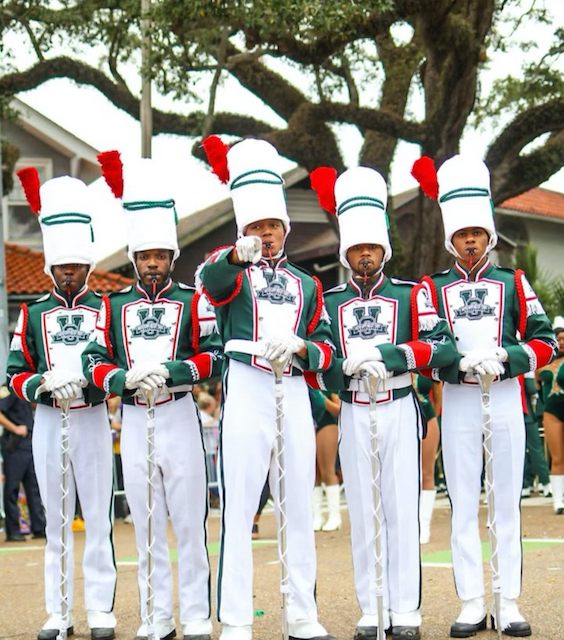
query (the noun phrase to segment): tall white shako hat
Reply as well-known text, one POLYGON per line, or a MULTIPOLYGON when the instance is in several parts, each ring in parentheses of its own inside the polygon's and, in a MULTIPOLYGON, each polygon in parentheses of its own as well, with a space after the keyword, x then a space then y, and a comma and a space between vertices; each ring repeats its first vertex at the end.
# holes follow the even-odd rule
POLYGON ((135 252, 152 249, 166 249, 173 252, 173 262, 179 257, 179 251, 176 228, 178 220, 173 194, 172 181, 165 168, 153 159, 139 159, 128 160, 124 165, 118 151, 101 152, 97 157, 102 169, 102 173, 116 198, 121 199, 124 211, 129 260, 135 265, 135 252))
POLYGON ((272 218, 281 220, 285 228, 286 237, 290 230, 290 220, 288 215, 284 183, 281 170, 281 159, 276 148, 267 141, 249 138, 237 143, 231 148, 226 145, 216 136, 209 136, 203 142, 203 146, 213 171, 223 183, 229 185, 239 237, 243 235, 249 224, 260 220, 272 218))
POLYGON ((430 197, 438 200, 442 217, 445 235, 445 247, 452 254, 459 257, 452 243, 452 237, 459 230, 470 227, 479 227, 485 229, 489 236, 487 253, 496 246, 498 238, 495 227, 493 202, 491 197, 490 178, 489 170, 483 161, 476 157, 459 154, 445 161, 436 172, 433 160, 425 155, 413 164, 412 174, 419 182, 423 191, 430 197))
POLYGON ((387 185, 383 176, 375 169, 359 166, 347 170, 338 177, 336 170, 328 167, 318 167, 310 175, 312 187, 316 192, 321 207, 337 217, 340 233, 340 245, 339 254, 341 263, 347 268, 351 268, 346 256, 349 249, 356 244, 376 244, 382 246, 384 254, 380 269, 382 270, 385 263, 392 258, 392 249, 389 236, 389 220, 386 212, 388 195, 387 185))
POLYGON ((52 269, 53 265, 74 264, 90 264, 88 274, 95 268, 94 251, 94 237, 92 223, 91 196, 85 183, 78 179, 67 176, 53 178, 41 185, 36 167, 27 167, 17 172, 32 212, 37 215, 42 232, 45 263, 44 271, 53 279, 52 269))

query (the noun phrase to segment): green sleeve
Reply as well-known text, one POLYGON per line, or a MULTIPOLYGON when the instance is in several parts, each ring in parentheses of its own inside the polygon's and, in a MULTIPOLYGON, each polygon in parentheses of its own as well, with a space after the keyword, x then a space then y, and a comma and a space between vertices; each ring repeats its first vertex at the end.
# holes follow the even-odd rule
POLYGON ((227 300, 236 290, 238 286, 238 279, 249 265, 244 265, 240 266, 229 263, 228 258, 233 248, 229 247, 224 249, 216 250, 208 259, 205 263, 199 275, 205 290, 209 298, 218 303, 227 300))
POLYGON ((200 353, 194 355, 184 360, 178 360, 164 363, 169 371, 171 377, 167 384, 169 386, 174 386, 186 384, 192 384, 220 376, 223 364, 224 358, 222 351, 222 344, 219 336, 215 331, 211 334, 202 338, 200 342, 200 353))

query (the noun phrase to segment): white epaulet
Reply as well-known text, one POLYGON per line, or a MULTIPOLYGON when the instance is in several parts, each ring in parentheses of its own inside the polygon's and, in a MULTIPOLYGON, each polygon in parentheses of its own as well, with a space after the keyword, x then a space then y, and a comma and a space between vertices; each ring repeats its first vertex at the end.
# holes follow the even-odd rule
POLYGON ((419 283, 417 283, 413 281, 404 280, 392 277, 388 278, 393 284, 406 285, 415 286, 419 283))
POLYGON ((51 293, 48 293, 44 295, 33 301, 33 303, 39 303, 48 300, 51 295, 51 293))
POLYGON ((178 287, 181 289, 186 290, 190 290, 195 291, 195 287, 184 283, 182 282, 177 282, 178 287))
POLYGON ((342 283, 324 292, 324 295, 332 293, 342 292, 342 291, 346 290, 347 286, 348 283, 342 283))
POLYGON ((114 293, 128 293, 132 290, 133 286, 132 284, 131 284, 121 289, 116 292, 111 292, 114 293))

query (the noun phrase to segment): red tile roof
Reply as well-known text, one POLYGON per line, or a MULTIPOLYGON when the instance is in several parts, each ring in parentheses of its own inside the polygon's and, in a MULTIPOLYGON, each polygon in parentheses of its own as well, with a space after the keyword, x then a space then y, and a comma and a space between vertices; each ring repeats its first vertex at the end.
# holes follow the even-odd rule
POLYGON ((534 188, 515 197, 506 200, 498 206, 499 209, 508 209, 537 215, 545 217, 564 219, 564 194, 542 188, 534 188))
MULTIPOLYGON (((44 273, 44 256, 42 252, 33 250, 15 244, 5 243, 7 295, 39 295, 52 289, 53 283, 49 276, 44 273)), ((132 279, 116 274, 101 270, 95 269, 90 276, 89 285, 92 290, 102 293, 106 293, 119 290, 132 283, 132 279)))

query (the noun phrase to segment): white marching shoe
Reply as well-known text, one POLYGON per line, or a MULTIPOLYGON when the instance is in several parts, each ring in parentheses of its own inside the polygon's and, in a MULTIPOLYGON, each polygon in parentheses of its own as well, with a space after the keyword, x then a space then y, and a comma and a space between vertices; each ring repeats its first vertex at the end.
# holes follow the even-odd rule
POLYGON ((338 483, 334 485, 325 486, 325 491, 327 499, 329 515, 328 519, 321 529, 323 531, 334 531, 340 529, 342 522, 340 510, 340 498, 341 494, 340 487, 338 483))
POLYGON ((313 490, 312 506, 313 510, 313 531, 321 531, 323 524, 323 510, 322 506, 324 493, 323 490, 323 486, 315 486, 313 490))
POLYGON ((564 514, 564 475, 550 475, 550 483, 552 491, 553 499, 553 503, 554 513, 558 515, 564 514))
MULTIPOLYGON (((54 640, 58 637, 59 633, 64 627, 64 622, 61 613, 52 613, 38 635, 38 640, 54 640)), ((66 623, 67 636, 69 637, 74 634, 72 619, 72 615, 69 613, 66 623)))
POLYGON ((450 631, 450 636, 457 638, 464 638, 473 636, 479 631, 487 629, 485 597, 477 597, 463 602, 460 614, 456 620, 452 625, 450 631))
POLYGON ((426 544, 430 542, 432 516, 436 494, 436 490, 422 490, 421 493, 419 507, 420 531, 420 544, 426 544))
POLYGON ((236 626, 228 625, 224 623, 221 630, 220 640, 251 640, 252 636, 252 629, 250 625, 236 626))
MULTIPOLYGON (((531 628, 529 624, 521 614, 517 605, 516 600, 501 597, 501 629, 503 634, 516 637, 523 637, 531 635, 531 628)), ((494 609, 492 605, 491 625, 493 629, 497 629, 497 622, 494 609)))

